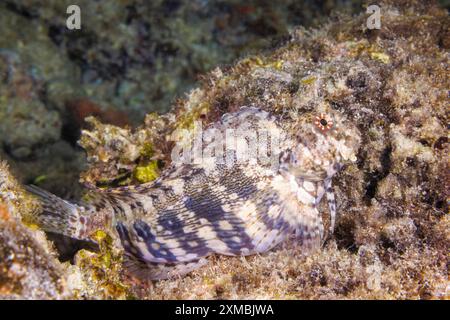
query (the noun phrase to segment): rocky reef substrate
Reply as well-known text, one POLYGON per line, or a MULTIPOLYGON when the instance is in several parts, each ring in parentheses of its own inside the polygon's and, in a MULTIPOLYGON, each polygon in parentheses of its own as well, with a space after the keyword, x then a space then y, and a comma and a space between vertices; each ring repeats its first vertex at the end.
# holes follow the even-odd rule
MULTIPOLYGON (((340 299, 344 298, 397 299, 448 299, 448 255, 450 232, 448 213, 449 181, 448 107, 450 28, 448 12, 437 5, 418 1, 381 1, 382 21, 380 30, 367 30, 366 23, 367 15, 339 15, 315 29, 297 28, 271 51, 242 58, 232 66, 215 69, 204 76, 186 98, 178 100, 167 114, 149 113, 138 128, 102 123, 101 116, 87 118, 90 125, 81 135, 80 144, 86 152, 88 166, 81 176, 81 182, 101 187, 134 184, 151 181, 170 163, 170 151, 180 129, 191 130, 194 122, 212 123, 225 113, 234 111, 245 105, 255 105, 276 114, 302 113, 326 104, 344 113, 358 125, 363 137, 357 163, 346 167, 334 180, 339 215, 334 235, 328 235, 321 250, 305 257, 293 241, 265 255, 242 258, 212 257, 206 266, 183 278, 156 282, 137 282, 122 269, 120 250, 112 245, 110 236, 101 229, 92 236, 98 243, 96 250, 79 250, 70 262, 61 263, 45 234, 29 223, 29 217, 36 213, 38 205, 21 188, 3 163, 0 168, 0 295, 5 298, 145 298, 156 299, 199 298, 340 299)), ((39 135, 39 129, 49 125, 56 130, 62 125, 57 116, 47 111, 45 118, 24 114, 36 136, 34 141, 23 139, 11 153, 23 157, 52 135, 39 135)), ((36 111, 43 107, 19 83, 16 93, 36 104, 36 111)), ((6 108, 7 117, 20 112, 20 108, 6 108)), ((320 211, 328 212, 325 206, 320 211)))

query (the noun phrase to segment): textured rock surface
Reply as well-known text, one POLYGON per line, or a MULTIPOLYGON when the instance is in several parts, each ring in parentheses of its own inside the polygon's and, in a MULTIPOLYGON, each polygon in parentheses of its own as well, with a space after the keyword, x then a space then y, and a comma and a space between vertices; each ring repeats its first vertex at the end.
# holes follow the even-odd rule
MULTIPOLYGON (((191 92, 188 98, 179 102, 172 113, 165 116, 164 136, 176 139, 175 129, 190 128, 193 121, 199 119, 205 123, 216 121, 222 114, 236 110, 241 106, 253 104, 276 113, 301 113, 327 103, 355 121, 363 134, 364 143, 359 152, 357 164, 346 168, 334 181, 339 213, 336 232, 325 242, 323 250, 307 258, 302 258, 297 250, 291 247, 259 257, 240 259, 220 257, 193 275, 177 281, 163 281, 151 287, 146 295, 167 298, 219 297, 316 298, 442 298, 448 294, 446 253, 449 245, 448 194, 448 74, 448 14, 437 7, 414 2, 396 7, 384 2, 382 28, 372 31, 365 29, 365 16, 341 19, 315 31, 295 30, 287 43, 268 55, 248 57, 227 70, 216 69, 205 78, 202 86, 191 92)), ((144 125, 128 136, 132 145, 138 146, 137 135, 150 129, 144 125)), ((108 165, 120 167, 124 159, 108 159, 108 165)), ((106 140, 115 138, 104 130, 95 132, 106 140)), ((99 164, 91 161, 92 166, 86 174, 94 173, 99 164)), ((84 145, 90 135, 87 131, 81 140, 84 145)), ((97 154, 91 143, 90 153, 97 154)))
POLYGON ((86 95, 102 106, 112 105, 127 112, 132 118, 140 120, 148 111, 167 111, 171 102, 192 87, 197 77, 217 65, 230 62, 245 53, 269 46, 271 38, 284 36, 293 25, 312 25, 337 8, 350 11, 358 7, 360 0, 345 4, 341 1, 330 1, 322 5, 312 1, 248 1, 244 4, 237 0, 223 1, 180 0, 170 1, 157 0, 151 1, 138 0, 130 1, 100 2, 81 0, 77 2, 82 14, 82 29, 78 33, 66 29, 67 7, 74 3, 68 0, 58 1, 28 0, 12 1, 6 0, 0 8, 3 26, 8 27, 3 42, 6 49, 18 40, 25 44, 19 51, 38 64, 43 76, 49 80, 47 91, 50 102, 59 108, 64 108, 64 96, 69 97, 77 93, 86 95), (14 25, 21 25, 23 29, 10 28, 14 25), (59 73, 58 82, 55 77, 48 78, 59 73))
POLYGON ((99 233, 96 239, 100 244, 96 254, 84 250, 80 250, 73 266, 69 262, 61 263, 58 259, 58 255, 51 241, 49 241, 45 233, 30 223, 28 218, 39 211, 39 203, 25 192, 10 174, 6 164, 0 161, 0 299, 90 299, 127 298, 127 287, 122 282, 120 270, 121 266, 117 250, 112 248, 107 236, 99 233))
POLYGON ((366 15, 331 20, 320 29, 308 30, 300 28, 293 31, 289 40, 273 51, 241 60, 231 67, 216 69, 203 78, 201 84, 183 100, 178 101, 171 112, 163 116, 148 115, 143 125, 133 130, 93 122, 93 129, 84 131, 80 143, 87 150, 89 166, 82 176, 84 182, 101 186, 137 183, 151 179, 170 162, 170 148, 178 138, 176 129, 191 129, 194 119, 207 123, 215 121, 223 114, 253 104, 275 113, 303 113, 325 103, 344 113, 355 122, 363 133, 364 142, 359 152, 357 164, 345 168, 334 180, 339 215, 335 233, 326 240, 323 249, 305 258, 292 241, 279 249, 264 255, 245 258, 216 257, 206 266, 184 278, 153 283, 136 283, 126 277, 120 267, 120 256, 108 241, 108 235, 99 233, 100 249, 96 254, 82 250, 76 256, 72 279, 79 279, 78 297, 202 298, 448 298, 449 291, 447 257, 450 238, 448 211, 449 182, 448 169, 448 106, 449 20, 447 12, 434 5, 424 4, 420 1, 402 1, 395 5, 388 1, 382 3, 382 25, 380 30, 366 30, 366 15))
POLYGON ((61 299, 69 296, 63 270, 50 244, 47 240, 44 232, 37 230, 32 230, 24 226, 21 221, 20 214, 31 211, 36 207, 36 203, 21 190, 14 179, 9 175, 6 165, 0 162, 0 299, 61 299))

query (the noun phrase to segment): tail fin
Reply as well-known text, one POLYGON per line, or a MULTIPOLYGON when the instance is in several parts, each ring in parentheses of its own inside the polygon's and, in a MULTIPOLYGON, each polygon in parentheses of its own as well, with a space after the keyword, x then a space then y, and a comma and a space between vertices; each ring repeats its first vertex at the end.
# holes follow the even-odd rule
POLYGON ((86 212, 86 208, 71 203, 33 185, 25 186, 26 190, 39 198, 42 206, 42 212, 29 218, 30 222, 36 224, 44 230, 47 231, 65 235, 77 239, 87 239, 88 235, 86 225, 87 219, 86 212))

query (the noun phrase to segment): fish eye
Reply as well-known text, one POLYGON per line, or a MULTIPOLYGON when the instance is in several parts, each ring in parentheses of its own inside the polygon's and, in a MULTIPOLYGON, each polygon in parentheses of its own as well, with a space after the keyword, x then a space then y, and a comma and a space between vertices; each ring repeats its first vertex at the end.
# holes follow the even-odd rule
POLYGON ((324 133, 329 130, 333 127, 333 122, 330 117, 323 113, 319 114, 321 115, 316 116, 315 120, 315 124, 318 129, 322 132, 324 133))

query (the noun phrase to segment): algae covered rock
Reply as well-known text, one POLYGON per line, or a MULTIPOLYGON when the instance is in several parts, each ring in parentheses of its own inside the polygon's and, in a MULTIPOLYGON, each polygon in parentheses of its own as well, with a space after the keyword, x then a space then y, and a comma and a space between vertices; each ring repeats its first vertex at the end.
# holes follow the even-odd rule
MULTIPOLYGON (((356 164, 345 168, 334 180, 340 214, 334 235, 330 235, 321 251, 305 259, 297 255, 295 248, 288 248, 259 257, 246 258, 250 265, 241 259, 219 257, 206 267, 183 279, 157 283, 150 291, 152 297, 167 298, 257 297, 278 298, 445 298, 448 294, 446 255, 449 244, 448 194, 448 92, 449 82, 447 71, 449 61, 447 41, 449 22, 448 13, 435 5, 411 1, 398 6, 394 2, 386 1, 380 4, 382 8, 382 26, 380 30, 368 30, 365 23, 368 15, 353 17, 344 16, 313 31, 300 28, 293 31, 288 41, 268 54, 249 57, 226 69, 216 69, 204 78, 202 85, 178 103, 167 117, 171 116, 165 142, 157 146, 167 149, 179 136, 177 129, 190 129, 195 120, 205 124, 216 121, 222 114, 235 111, 245 105, 254 105, 276 114, 301 114, 326 104, 345 114, 356 123, 363 135, 363 141, 356 164)), ((95 164, 87 170, 97 170, 95 164)))
POLYGON ((168 121, 169 117, 159 117, 155 114, 150 114, 146 116, 145 125, 135 130, 128 127, 122 128, 115 126, 101 123, 93 117, 85 119, 91 126, 92 130, 83 130, 79 144, 86 150, 87 156, 87 160, 91 169, 83 173, 81 177, 82 182, 89 185, 121 185, 140 182, 140 183, 152 181, 158 177, 159 170, 159 166, 157 161, 168 156, 163 154, 168 152, 163 143, 165 140, 164 132, 171 130, 168 121))
POLYGON ((51 244, 47 239, 43 231, 29 229, 21 222, 21 215, 30 213, 36 210, 37 204, 18 186, 16 181, 9 175, 8 169, 4 163, 0 163, 0 299, 61 299, 69 297, 70 293, 67 289, 63 269, 51 244))
MULTIPOLYGON (((5 1, 4 8, 0 6, 0 20, 4 20, 2 29, 8 28, 4 43, 10 44, 14 40, 18 39, 27 44, 22 50, 27 54, 33 51, 36 59, 45 59, 40 65, 51 71, 71 72, 75 67, 74 78, 80 74, 82 91, 97 103, 114 106, 127 112, 134 121, 140 121, 148 111, 167 111, 172 101, 193 87, 198 76, 220 64, 230 63, 247 53, 268 47, 272 38, 285 36, 290 28, 297 24, 309 26, 323 20, 335 7, 352 12, 361 1, 344 2, 340 1, 328 1, 324 4, 313 1, 284 0, 279 2, 253 0, 243 3, 237 0, 217 1, 187 0, 168 1, 162 0, 145 1, 145 0, 100 2, 81 0, 76 2, 82 14, 81 30, 75 32, 66 28, 67 7, 74 3, 69 0, 22 0, 18 1, 5 1), (24 25, 23 36, 11 25, 24 25), (70 60, 70 67, 61 67, 60 61, 70 60), (8 10, 11 16, 5 16, 8 10)), ((70 84, 70 79, 64 76, 58 81, 50 81, 48 85, 50 102, 63 106, 64 96, 69 96, 76 92, 76 86, 70 84)))
POLYGON ((33 153, 33 149, 38 147, 43 144, 57 141, 60 135, 61 123, 59 116, 56 112, 48 112, 43 105, 36 101, 25 102, 16 100, 11 100, 6 106, 2 106, 1 116, 4 123, 0 132, 2 138, 2 142, 12 155, 17 158, 25 158, 29 156, 33 153), (30 113, 30 107, 34 111, 30 113))
POLYGON ((19 55, 4 50, 0 55, 0 71, 2 75, 0 93, 0 120, 2 124, 0 127, 0 144, 14 157, 18 159, 27 159, 35 153, 37 149, 44 145, 52 143, 60 139, 60 134, 62 123, 60 116, 56 111, 49 110, 39 99, 39 92, 43 89, 40 80, 33 75, 29 67, 20 60, 19 55))
POLYGON ((48 95, 49 83, 56 81, 61 84, 67 84, 73 92, 78 91, 73 81, 77 73, 71 69, 73 65, 55 52, 52 44, 45 36, 40 28, 34 28, 24 17, 8 14, 0 4, 0 22, 3 33, 0 44, 0 158, 7 160, 16 177, 22 181, 39 181, 54 190, 58 189, 50 186, 58 185, 61 191, 61 181, 77 181, 82 164, 81 152, 72 148, 68 142, 62 139, 64 117, 56 105, 48 95), (13 26, 20 25, 19 29, 13 26))
MULTIPOLYGON (((201 75, 220 64, 232 63, 237 58, 270 46, 273 39, 282 39, 294 24, 309 26, 323 20, 337 8, 353 12, 360 2, 327 1, 324 5, 313 1, 284 0, 280 2, 252 0, 244 4, 235 0, 216 1, 188 0, 166 1, 127 1, 99 2, 83 0, 77 2, 82 14, 81 30, 70 30, 66 27, 67 7, 73 4, 70 0, 6 0, 0 2, 0 28, 3 32, 0 43, 0 157, 7 160, 14 175, 21 181, 37 183, 41 186, 66 198, 76 198, 80 196, 77 180, 85 164, 84 154, 77 146, 81 128, 85 128, 84 118, 93 114, 104 123, 120 125, 140 124, 148 112, 167 112, 174 101, 192 88, 201 75)), ((116 168, 105 180, 148 181, 156 176, 161 164, 147 158, 134 166, 126 163, 124 168, 116 168)), ((142 148, 147 155, 152 143, 142 148)), ((158 153, 158 147, 152 151, 158 153)), ((106 167, 102 174, 107 174, 106 167)))
POLYGON ((0 299, 91 299, 126 298, 132 296, 127 286, 123 284, 121 261, 117 251, 113 249, 106 235, 99 234, 96 239, 100 247, 97 254, 83 250, 79 251, 73 265, 68 262, 61 263, 52 242, 48 240, 48 236, 33 224, 33 216, 39 213, 39 202, 23 190, 15 179, 11 176, 5 163, 0 162, 0 299))

